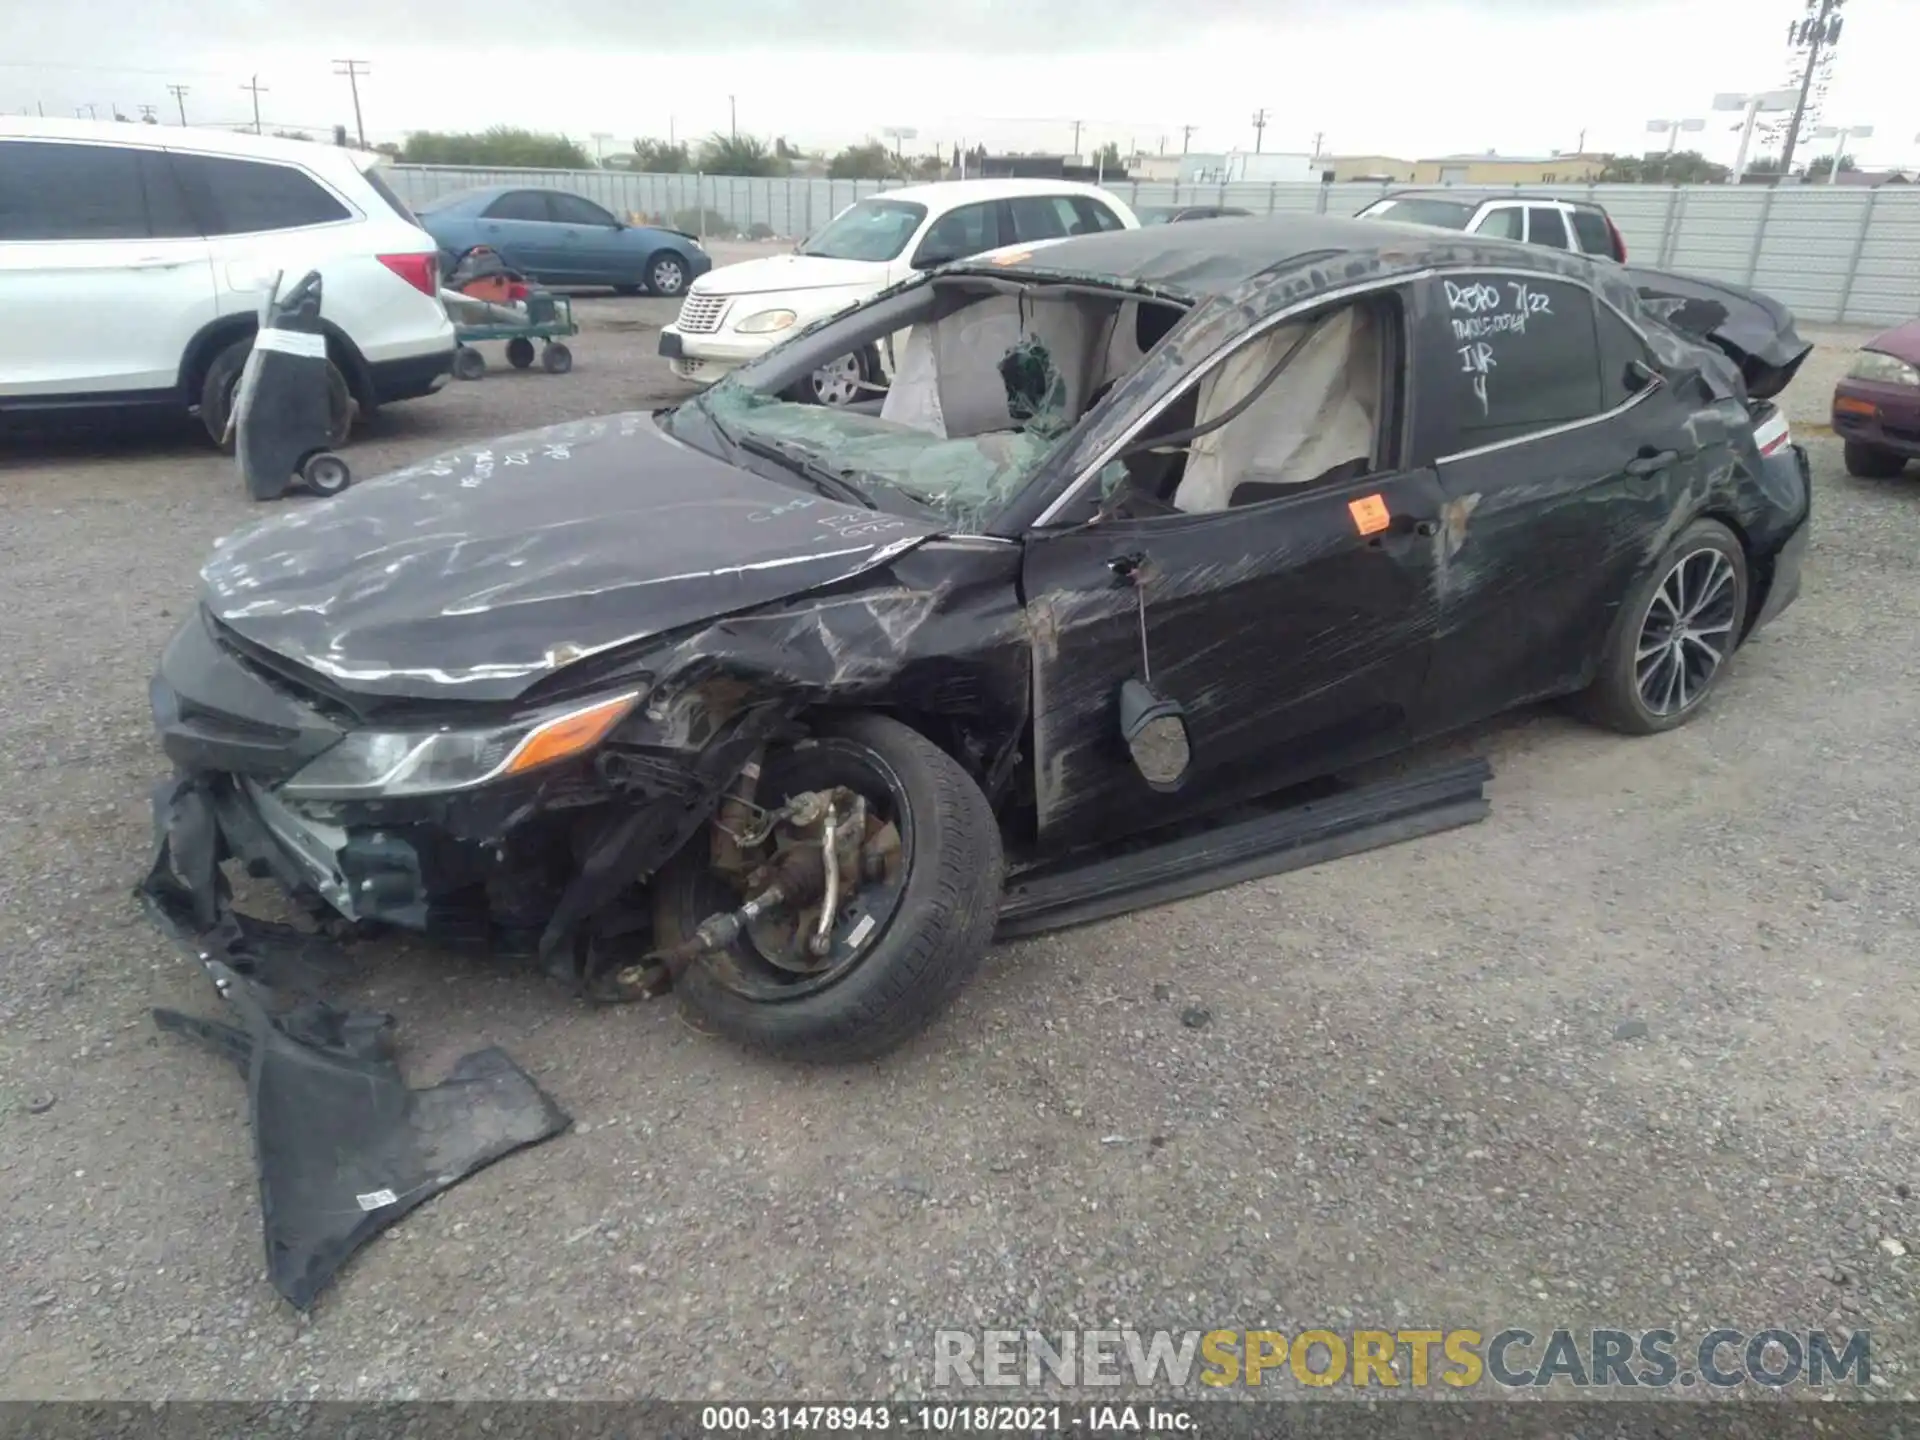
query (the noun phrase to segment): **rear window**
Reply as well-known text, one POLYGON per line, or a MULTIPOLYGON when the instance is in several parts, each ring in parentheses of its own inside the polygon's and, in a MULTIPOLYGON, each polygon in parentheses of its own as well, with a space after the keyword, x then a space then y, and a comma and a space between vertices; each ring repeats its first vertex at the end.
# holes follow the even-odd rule
POLYGON ((175 172, 208 236, 243 234, 293 229, 332 223, 352 218, 347 207, 305 172, 293 166, 268 162, 174 152, 171 156, 175 172))
POLYGON ((1417 197, 1399 197, 1381 200, 1360 213, 1366 218, 1383 218, 1402 223, 1420 224, 1455 229, 1465 229, 1476 207, 1465 202, 1417 197))
POLYGON ((402 219, 410 224, 417 224, 417 218, 397 193, 393 191, 383 175, 381 166, 376 165, 363 172, 364 178, 384 202, 402 219))
POLYGON ((1613 238, 1606 218, 1598 211, 1577 208, 1572 211, 1572 223, 1582 249, 1588 254, 1610 256, 1615 254, 1613 238))
POLYGON ((0 240, 27 241, 170 238, 194 236, 200 232, 187 211, 163 152, 115 146, 22 141, 0 143, 0 240))

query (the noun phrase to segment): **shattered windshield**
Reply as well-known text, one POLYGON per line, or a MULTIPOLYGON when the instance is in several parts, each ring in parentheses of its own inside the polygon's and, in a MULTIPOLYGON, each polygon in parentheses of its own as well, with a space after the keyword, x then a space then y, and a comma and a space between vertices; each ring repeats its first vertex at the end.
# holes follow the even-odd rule
POLYGON ((671 433, 736 464, 777 465, 803 485, 885 510, 933 513, 961 533, 982 531, 1021 492, 1067 436, 1176 324, 1184 306, 1076 284, 1021 285, 958 276, 913 288, 909 323, 865 320, 857 309, 724 379, 669 419, 671 433), (794 401, 794 362, 780 363, 782 351, 796 345, 829 354, 836 344, 872 344, 883 336, 893 358, 888 383, 867 400, 842 408, 794 401))
POLYGON ((841 213, 801 245, 799 254, 824 258, 865 261, 889 261, 900 255, 927 215, 926 207, 915 203, 876 198, 863 199, 841 213))
POLYGON ((700 401, 714 420, 733 437, 787 442, 808 452, 869 491, 884 485, 935 512, 962 532, 974 530, 1013 496, 1057 443, 1061 431, 1050 426, 949 438, 873 416, 781 399, 728 381, 707 392, 700 401))

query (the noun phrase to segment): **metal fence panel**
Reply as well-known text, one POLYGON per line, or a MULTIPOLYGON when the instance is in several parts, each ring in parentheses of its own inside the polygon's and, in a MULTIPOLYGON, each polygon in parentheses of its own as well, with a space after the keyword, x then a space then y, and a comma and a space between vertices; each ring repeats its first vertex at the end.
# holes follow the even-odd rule
MULTIPOLYGON (((1527 193, 1597 201, 1613 216, 1634 262, 1748 285, 1775 295, 1805 321, 1891 324, 1920 314, 1920 190, 1834 186, 1715 186, 1547 185, 1524 187, 1527 193)), ((413 204, 456 190, 491 185, 562 188, 587 196, 618 214, 648 218, 698 232, 795 240, 818 229, 846 206, 898 184, 794 177, 765 178, 393 165, 387 171, 398 194, 413 204)), ((1354 215, 1390 188, 1379 183, 1177 183, 1124 180, 1105 187, 1132 208, 1217 203, 1265 214, 1354 215)), ((1460 187, 1463 194, 1494 195, 1500 187, 1460 187)))
POLYGON ((1843 315, 1835 317, 1846 322, 1890 326, 1920 315, 1920 190, 1888 188, 1875 191, 1871 228, 1865 234, 1843 315))

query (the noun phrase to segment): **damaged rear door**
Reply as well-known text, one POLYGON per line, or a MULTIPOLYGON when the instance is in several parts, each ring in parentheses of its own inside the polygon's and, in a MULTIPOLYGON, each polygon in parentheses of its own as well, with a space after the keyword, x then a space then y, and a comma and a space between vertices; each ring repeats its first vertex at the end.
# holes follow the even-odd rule
MULTIPOLYGON (((1023 579, 1033 640, 1035 764, 1039 831, 1048 845, 1070 845, 1137 832, 1308 779, 1404 744, 1422 700, 1437 617, 1442 493, 1432 468, 1401 465, 1397 395, 1404 394, 1400 307, 1371 297, 1363 305, 1370 315, 1365 365, 1379 387, 1363 407, 1353 461, 1321 444, 1335 409, 1288 407, 1291 368, 1262 390, 1263 362, 1242 366, 1243 396, 1258 393, 1259 405, 1226 399, 1227 427, 1257 427, 1220 443, 1171 482, 1180 513, 1121 515, 1029 533, 1023 579), (1133 765, 1118 728, 1118 691, 1136 677, 1185 709, 1190 743, 1189 772, 1174 793, 1151 789, 1133 765), (1260 427, 1280 427, 1286 455, 1278 465, 1260 427)), ((1243 355, 1283 337, 1277 326, 1216 366, 1221 390, 1243 355)), ((1201 426, 1222 395, 1199 389, 1192 412, 1201 426)), ((1181 413, 1185 389, 1161 414, 1181 413)))
POLYGON ((1446 498, 1442 540, 1447 552, 1442 629, 1436 652, 1429 732, 1457 726, 1523 702, 1577 688, 1601 649, 1618 605, 1677 524, 1685 495, 1698 494, 1703 443, 1711 447, 1712 415, 1699 416, 1656 369, 1653 354, 1629 322, 1579 282, 1532 272, 1480 269, 1430 278, 1414 288, 1415 453, 1436 466, 1446 498))

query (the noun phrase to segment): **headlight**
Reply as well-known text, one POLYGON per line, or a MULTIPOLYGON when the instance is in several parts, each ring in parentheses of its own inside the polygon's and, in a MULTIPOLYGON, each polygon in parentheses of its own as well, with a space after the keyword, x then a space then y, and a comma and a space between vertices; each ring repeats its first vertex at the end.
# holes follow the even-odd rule
POLYGON ((770 309, 750 315, 735 325, 736 332, 746 334, 760 334, 776 332, 791 327, 798 318, 795 311, 788 309, 770 309))
POLYGON ((1920 386, 1920 369, 1909 363, 1891 355, 1870 350, 1863 350, 1857 354, 1847 373, 1850 378, 1900 385, 1920 386))
POLYGON ((386 798, 459 790, 545 766, 590 750, 633 708, 644 692, 637 692, 488 729, 397 732, 355 731, 311 762, 280 788, 288 798, 317 799, 386 798))

